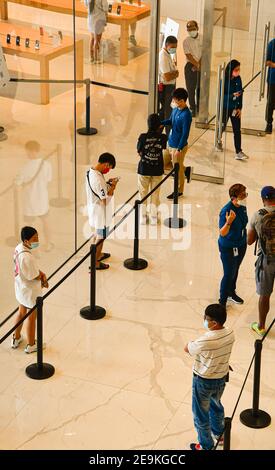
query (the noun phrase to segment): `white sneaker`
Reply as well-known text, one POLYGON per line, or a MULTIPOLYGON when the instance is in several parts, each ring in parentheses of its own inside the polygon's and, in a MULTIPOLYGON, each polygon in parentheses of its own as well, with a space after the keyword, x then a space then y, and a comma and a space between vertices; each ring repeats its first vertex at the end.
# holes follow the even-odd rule
POLYGON ((16 339, 13 334, 11 342, 11 348, 15 349, 18 348, 18 347, 23 340, 23 336, 21 334, 19 338, 20 339, 16 339))
POLYGON ((250 157, 243 152, 241 151, 235 155, 235 159, 238 160, 243 160, 250 159, 248 158, 250 157))
POLYGON ((151 216, 150 219, 150 224, 156 226, 158 222, 158 220, 156 216, 151 216))
MULTIPOLYGON (((29 344, 25 347, 24 352, 25 350, 25 353, 29 354, 37 351, 37 342, 36 339, 34 345, 29 345, 29 344)), ((45 349, 46 345, 46 343, 43 343, 43 349, 45 349)))
POLYGON ((129 40, 129 42, 135 46, 137 46, 137 42, 136 39, 134 35, 130 35, 129 40))

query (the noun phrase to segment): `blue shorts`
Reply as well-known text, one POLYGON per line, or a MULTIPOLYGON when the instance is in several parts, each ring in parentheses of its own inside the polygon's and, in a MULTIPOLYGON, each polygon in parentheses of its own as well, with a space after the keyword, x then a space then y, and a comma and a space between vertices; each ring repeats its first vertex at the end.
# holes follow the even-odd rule
POLYGON ((98 236, 102 239, 108 238, 106 237, 108 236, 110 231, 109 227, 107 227, 100 229, 96 229, 96 232, 98 236))

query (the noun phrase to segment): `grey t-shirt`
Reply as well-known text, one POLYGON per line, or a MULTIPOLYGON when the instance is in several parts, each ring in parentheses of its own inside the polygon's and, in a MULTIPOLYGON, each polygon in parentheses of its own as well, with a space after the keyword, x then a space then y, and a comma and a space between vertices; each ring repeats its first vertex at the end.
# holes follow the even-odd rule
MULTIPOLYGON (((259 211, 258 211, 253 214, 253 215, 250 222, 250 228, 256 231, 258 238, 258 251, 257 255, 260 255, 262 251, 262 248, 260 244, 260 240, 259 238, 261 223, 262 220, 264 215, 259 214, 259 211)), ((268 212, 272 212, 275 211, 275 206, 267 206, 262 208, 268 212)))

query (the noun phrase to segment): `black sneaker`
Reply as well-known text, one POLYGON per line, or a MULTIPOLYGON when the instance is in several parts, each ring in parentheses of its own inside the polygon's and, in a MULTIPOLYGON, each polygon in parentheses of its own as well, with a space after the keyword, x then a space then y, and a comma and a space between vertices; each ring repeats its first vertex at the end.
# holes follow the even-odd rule
POLYGON ((233 295, 228 297, 228 301, 232 301, 234 303, 239 304, 243 304, 244 302, 245 301, 241 298, 235 293, 233 294, 231 294, 233 295))
POLYGON ((267 124, 266 126, 265 133, 268 134, 272 134, 272 124, 267 124))
POLYGON ((189 166, 185 168, 185 176, 187 180, 187 183, 190 183, 191 179, 192 179, 193 167, 189 166))
MULTIPOLYGON (((174 193, 172 193, 166 197, 168 198, 166 199, 173 200, 174 198, 174 193)), ((178 198, 182 197, 183 195, 183 193, 181 192, 178 193, 178 198)))

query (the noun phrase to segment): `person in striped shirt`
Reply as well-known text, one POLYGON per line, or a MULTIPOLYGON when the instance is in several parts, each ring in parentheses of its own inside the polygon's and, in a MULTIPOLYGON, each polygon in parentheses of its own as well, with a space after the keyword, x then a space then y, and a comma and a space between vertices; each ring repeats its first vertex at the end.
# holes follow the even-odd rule
MULTIPOLYGON (((224 326, 227 315, 225 306, 220 304, 211 304, 206 308, 204 318, 204 326, 207 332, 194 341, 190 341, 184 348, 184 351, 195 357, 193 369, 192 402, 192 407, 194 422, 198 435, 198 443, 191 443, 189 447, 193 450, 211 450, 214 445, 214 439, 218 439, 223 434, 224 428, 224 408, 220 400, 223 394, 229 371, 229 361, 232 348, 234 341, 234 334, 232 329, 224 326)), ((224 443, 221 437, 219 444, 224 443)))

